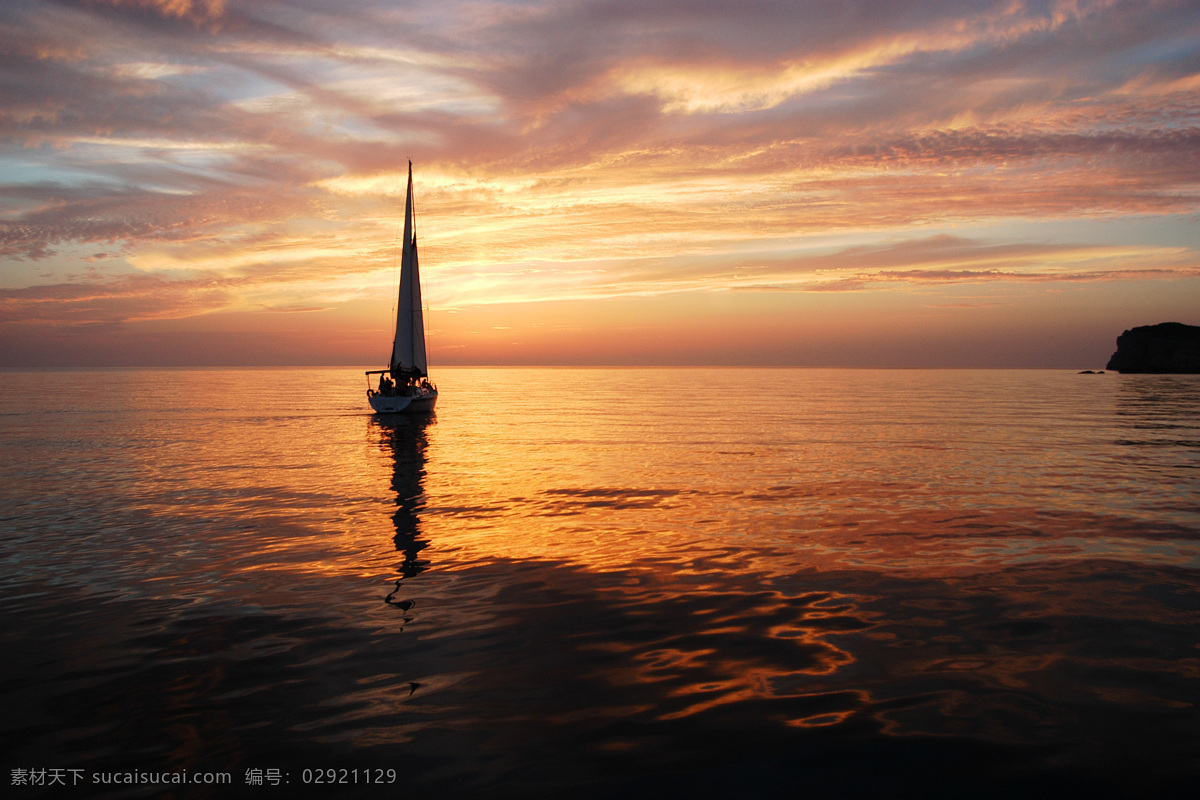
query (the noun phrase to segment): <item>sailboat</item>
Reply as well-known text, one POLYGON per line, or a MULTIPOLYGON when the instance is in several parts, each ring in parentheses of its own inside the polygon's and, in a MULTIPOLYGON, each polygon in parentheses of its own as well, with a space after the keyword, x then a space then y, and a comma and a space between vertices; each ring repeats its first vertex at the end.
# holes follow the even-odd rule
POLYGON ((412 167, 411 160, 409 166, 395 334, 389 368, 366 371, 369 387, 371 375, 379 375, 378 388, 368 388, 367 395, 371 407, 379 414, 429 412, 433 410, 438 396, 437 388, 428 378, 427 363, 415 229, 412 167))

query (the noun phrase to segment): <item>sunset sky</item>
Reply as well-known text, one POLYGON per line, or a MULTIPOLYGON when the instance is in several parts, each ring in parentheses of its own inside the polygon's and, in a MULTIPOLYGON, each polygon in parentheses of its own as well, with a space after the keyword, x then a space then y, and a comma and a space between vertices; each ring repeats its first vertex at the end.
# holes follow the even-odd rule
POLYGON ((385 365, 390 350, 399 227, 408 158, 413 162, 430 367, 461 364, 659 364, 1102 368, 1123 328, 1166 321, 1200 324, 1200 3, 1102 0, 687 1, 319 0, 3 0, 0 20, 0 366, 243 365, 385 365))

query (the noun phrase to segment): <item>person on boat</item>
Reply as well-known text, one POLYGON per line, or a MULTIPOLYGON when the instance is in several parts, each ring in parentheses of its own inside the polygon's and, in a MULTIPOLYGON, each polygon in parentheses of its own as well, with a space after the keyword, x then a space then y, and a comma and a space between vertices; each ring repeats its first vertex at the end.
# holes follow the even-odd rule
POLYGON ((390 395, 393 387, 393 381, 385 374, 381 374, 379 385, 379 393, 386 395, 390 395))

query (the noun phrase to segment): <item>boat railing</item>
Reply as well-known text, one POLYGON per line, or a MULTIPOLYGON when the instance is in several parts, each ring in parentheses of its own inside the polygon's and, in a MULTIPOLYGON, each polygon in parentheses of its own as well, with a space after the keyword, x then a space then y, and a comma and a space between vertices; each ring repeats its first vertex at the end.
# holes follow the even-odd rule
POLYGON ((406 382, 399 385, 393 384, 390 379, 385 380, 382 376, 391 374, 389 369, 365 371, 368 379, 367 397, 369 399, 379 395, 397 397, 426 397, 437 394, 437 386, 426 377, 414 382, 406 382), (370 375, 381 375, 379 389, 371 388, 370 375))

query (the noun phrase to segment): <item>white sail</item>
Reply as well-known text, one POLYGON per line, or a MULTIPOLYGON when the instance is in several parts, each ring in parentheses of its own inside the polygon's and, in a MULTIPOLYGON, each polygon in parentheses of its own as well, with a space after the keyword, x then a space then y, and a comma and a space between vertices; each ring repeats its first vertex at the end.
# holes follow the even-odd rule
POLYGON ((390 366, 393 376, 412 375, 423 377, 427 375, 427 366, 417 249, 414 227, 414 210, 412 168, 410 161, 408 179, 398 302, 395 335, 390 366))
POLYGON ((411 319, 412 359, 414 368, 418 376, 424 377, 428 374, 420 281, 416 242, 414 236, 412 247, 412 310, 411 319))
POLYGON ((396 325, 391 358, 387 369, 366 371, 369 383, 373 376, 379 376, 377 388, 368 388, 367 395, 371 407, 379 414, 413 414, 433 412, 438 398, 438 389, 428 378, 426 352, 415 226, 412 167, 410 161, 403 233, 399 293, 396 311, 396 325))

